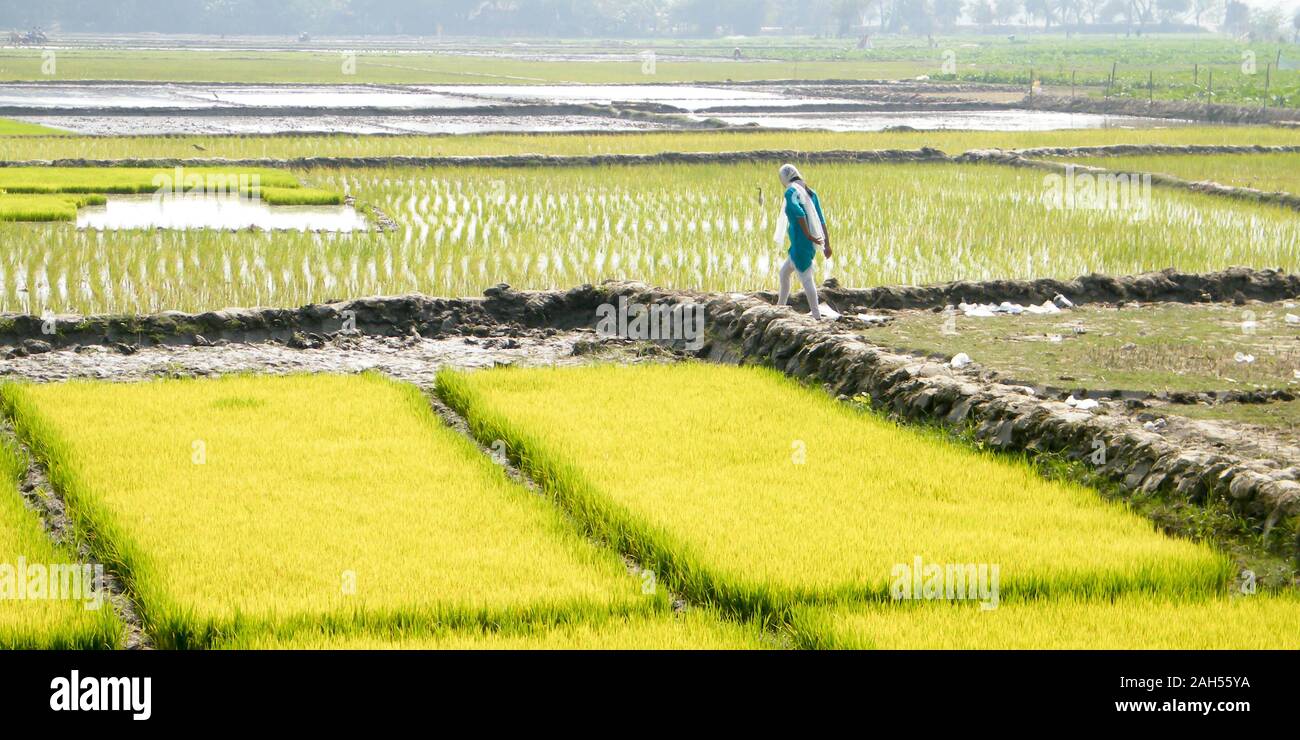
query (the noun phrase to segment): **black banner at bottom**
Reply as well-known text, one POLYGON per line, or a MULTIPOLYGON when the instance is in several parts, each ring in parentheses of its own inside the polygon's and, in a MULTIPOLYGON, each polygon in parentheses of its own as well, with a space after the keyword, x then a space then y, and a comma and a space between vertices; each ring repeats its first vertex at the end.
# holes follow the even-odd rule
POLYGON ((906 718, 939 727, 966 727, 979 718, 1001 728, 1041 719, 1062 727, 1076 723, 1127 726, 1287 719, 1295 712, 1294 654, 1258 652, 534 652, 188 652, 132 651, 107 653, 0 652, 0 695, 6 723, 32 721, 51 728, 70 723, 161 725, 192 729, 274 723, 303 727, 358 722, 422 721, 435 714, 440 724, 460 717, 480 723, 536 725, 540 718, 628 715, 671 719, 675 707, 698 724, 771 729, 770 721, 782 719, 818 724, 851 720, 874 724, 877 718, 906 718))

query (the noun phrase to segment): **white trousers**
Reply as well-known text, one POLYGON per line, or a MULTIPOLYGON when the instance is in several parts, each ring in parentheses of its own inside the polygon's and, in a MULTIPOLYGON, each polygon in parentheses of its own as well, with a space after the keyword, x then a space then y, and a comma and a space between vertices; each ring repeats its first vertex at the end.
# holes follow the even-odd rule
POLYGON ((797 273, 810 308, 810 312, 813 318, 820 320, 821 316, 819 308, 819 301, 813 276, 813 264, 803 271, 798 271, 792 261, 788 258, 779 270, 779 290, 778 305, 784 305, 788 303, 791 285, 791 275, 797 273))

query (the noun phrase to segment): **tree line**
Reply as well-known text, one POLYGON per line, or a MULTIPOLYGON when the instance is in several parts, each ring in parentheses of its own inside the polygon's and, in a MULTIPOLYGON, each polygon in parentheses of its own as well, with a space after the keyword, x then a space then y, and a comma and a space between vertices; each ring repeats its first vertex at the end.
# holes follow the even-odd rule
POLYGON ((964 25, 994 28, 1016 24, 1070 30, 1126 30, 1139 33, 1156 29, 1207 27, 1263 41, 1287 37, 1300 42, 1300 10, 1288 19, 1279 8, 1255 9, 1237 0, 801 0, 793 3, 774 0, 274 0, 43 0, 37 3, 4 3, 0 8, 0 26, 15 29, 45 28, 73 32, 145 32, 266 35, 287 34, 359 35, 364 34, 601 37, 756 35, 762 31, 848 36, 880 32, 930 34, 964 25))

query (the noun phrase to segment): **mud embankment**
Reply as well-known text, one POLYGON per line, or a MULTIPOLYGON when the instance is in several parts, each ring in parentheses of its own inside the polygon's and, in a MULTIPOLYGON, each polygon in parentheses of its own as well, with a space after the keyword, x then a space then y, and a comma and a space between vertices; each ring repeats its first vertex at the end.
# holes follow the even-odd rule
MULTIPOLYGON (((1030 280, 958 281, 926 286, 885 286, 863 289, 846 288, 829 279, 818 293, 841 312, 867 310, 935 309, 966 303, 999 303, 1006 301, 1023 304, 1038 304, 1062 296, 1075 304, 1137 302, 1178 302, 1185 303, 1257 300, 1270 302, 1300 297, 1300 276, 1276 270, 1236 267, 1212 273, 1186 273, 1171 269, 1128 276, 1091 274, 1068 280, 1046 278, 1030 280)), ((773 299, 775 294, 761 293, 764 298, 773 299)), ((801 294, 795 298, 795 306, 803 299, 801 294)))
MULTIPOLYGON (((661 342, 670 350, 714 361, 766 364, 795 377, 821 384, 838 397, 869 397, 873 406, 909 420, 973 429, 976 437, 999 449, 1058 453, 1087 464, 1101 446, 1106 460, 1094 469, 1129 491, 1166 494, 1198 505, 1220 498, 1268 534, 1282 521, 1290 532, 1300 526, 1300 467, 1278 461, 1300 459, 1300 449, 1275 449, 1273 458, 1254 458, 1190 421, 1175 435, 1149 429, 1120 402, 1102 402, 1096 410, 1079 410, 974 367, 955 369, 946 364, 873 346, 854 333, 749 295, 723 295, 656 289, 635 283, 613 282, 561 292, 516 292, 503 285, 488 290, 484 299, 443 300, 417 296, 365 299, 296 309, 257 309, 131 317, 66 317, 44 324, 39 318, 6 316, 0 322, 0 337, 20 364, 40 361, 39 355, 82 342, 84 352, 58 352, 92 368, 97 358, 153 352, 165 354, 184 344, 196 355, 273 350, 276 357, 259 359, 276 372, 310 369, 314 354, 346 355, 348 342, 371 342, 370 355, 376 358, 449 341, 496 343, 541 343, 560 330, 594 327, 597 306, 625 298, 643 305, 694 303, 705 306, 706 342, 692 351, 683 339, 661 342), (248 343, 228 348, 206 346, 229 340, 248 343), (339 350, 333 354, 312 352, 312 348, 339 350)), ((1231 270, 1205 276, 1168 272, 1121 278, 1090 276, 1075 281, 996 282, 858 292, 864 296, 894 296, 895 303, 949 301, 954 295, 985 296, 1019 290, 1025 299, 1070 292, 1077 302, 1125 297, 1206 300, 1238 295, 1270 300, 1298 292, 1293 277, 1270 271, 1231 270)), ((567 355, 582 355, 575 335, 569 334, 567 355)))
POLYGON ((668 152, 645 154, 452 156, 406 156, 259 158, 230 159, 220 158, 153 158, 22 160, 0 160, 0 167, 133 167, 156 168, 193 167, 257 167, 305 169, 318 168, 366 168, 409 167, 432 168, 461 167, 581 167, 630 165, 735 163, 789 161, 817 163, 949 162, 953 160, 938 149, 923 148, 914 150, 826 150, 822 151, 764 150, 717 152, 668 152))
POLYGON ((1300 195, 1277 191, 1271 192, 1252 188, 1226 185, 1212 181, 1192 181, 1160 173, 1125 173, 1086 165, 1028 158, 1019 153, 1000 150, 972 150, 954 159, 964 163, 989 163, 1043 170, 1063 175, 1075 175, 1080 174, 1128 176, 1134 174, 1149 178, 1152 185, 1251 202, 1275 205, 1300 211, 1300 195))
POLYGON ((1241 106, 1189 101, 1153 101, 1129 98, 1093 98, 1041 95, 1025 96, 1020 106, 1031 109, 1064 112, 1136 116, 1143 117, 1239 124, 1293 123, 1300 120, 1300 110, 1241 106))
MULTIPOLYGON (((145 315, 64 315, 45 317, 22 314, 0 314, 0 350, 20 356, 69 347, 95 345, 118 348, 124 352, 152 345, 208 345, 224 342, 279 342, 308 346, 340 331, 382 337, 511 337, 592 327, 595 309, 617 292, 618 281, 595 286, 587 285, 564 291, 517 291, 504 284, 487 289, 483 298, 434 298, 418 294, 367 298, 289 308, 234 308, 196 313, 172 311, 145 315)), ((863 289, 846 288, 829 279, 820 293, 840 311, 934 309, 961 303, 1040 303, 1061 296, 1074 303, 1272 301, 1300 298, 1300 276, 1276 270, 1237 267, 1213 273, 1184 273, 1172 269, 1129 276, 1087 275, 1072 279, 960 281, 927 286, 886 286, 863 289)), ((663 290, 662 296, 700 296, 708 294, 663 290)), ((752 297, 771 304, 776 296, 761 291, 752 297)), ((797 308, 804 298, 798 294, 792 301, 797 308)))

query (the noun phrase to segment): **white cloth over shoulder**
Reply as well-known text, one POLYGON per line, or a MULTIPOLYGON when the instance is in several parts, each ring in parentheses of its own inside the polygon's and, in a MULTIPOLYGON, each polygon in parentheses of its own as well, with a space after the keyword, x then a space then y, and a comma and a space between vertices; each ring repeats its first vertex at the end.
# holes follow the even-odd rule
MULTIPOLYGON (((816 237, 820 237, 824 234, 820 217, 805 184, 800 180, 790 183, 789 187, 793 187, 806 215, 806 221, 810 233, 816 237)), ((776 222, 776 228, 774 234, 774 241, 778 244, 782 244, 786 241, 789 223, 785 208, 785 198, 783 193, 780 203, 780 212, 776 222)))

